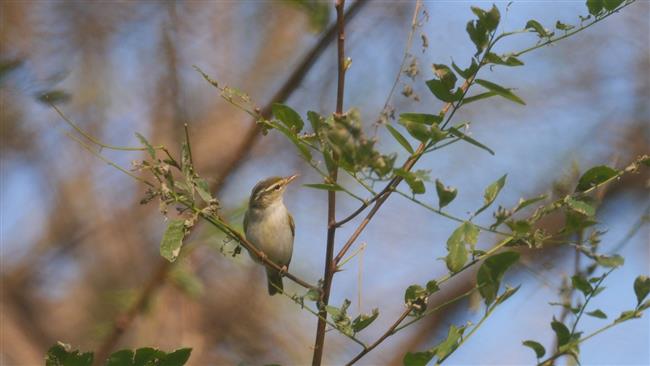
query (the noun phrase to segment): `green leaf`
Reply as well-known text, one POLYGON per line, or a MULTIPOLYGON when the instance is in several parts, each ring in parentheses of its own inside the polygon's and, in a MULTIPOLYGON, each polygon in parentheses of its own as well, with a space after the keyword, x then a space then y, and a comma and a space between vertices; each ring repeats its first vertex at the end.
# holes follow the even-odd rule
POLYGON ((446 88, 448 91, 454 88, 456 84, 457 78, 451 69, 447 66, 443 64, 432 64, 433 70, 436 75, 446 88))
POLYGON ((372 310, 371 315, 363 314, 359 315, 352 323, 352 328, 355 334, 364 329, 368 326, 378 317, 379 313, 378 309, 376 308, 372 310))
POLYGON ((303 158, 307 161, 311 161, 312 157, 311 153, 306 145, 298 138, 296 134, 289 129, 284 126, 278 124, 274 124, 275 128, 286 136, 298 149, 303 158))
POLYGON ((457 347, 460 339, 462 335, 464 328, 460 329, 453 325, 451 325, 448 332, 447 338, 436 347, 436 354, 439 360, 443 359, 453 352, 457 347))
POLYGON ((304 122, 300 116, 296 111, 289 107, 285 105, 278 103, 274 103, 272 106, 272 110, 273 116, 279 120, 287 127, 296 133, 300 132, 303 128, 304 122))
POLYGON ((489 81, 482 79, 475 79, 476 83, 486 88, 491 91, 492 91, 505 98, 519 104, 524 105, 526 104, 521 98, 514 94, 511 90, 499 85, 489 81))
POLYGON ((170 220, 167 228, 163 236, 160 247, 160 255, 170 262, 174 262, 179 255, 185 233, 184 220, 170 220))
POLYGON ((505 55, 501 56, 491 52, 486 55, 486 60, 490 63, 498 65, 511 66, 521 66, 525 64, 515 56, 509 55, 505 55))
POLYGON ((115 352, 111 354, 106 362, 105 366, 131 366, 134 364, 133 357, 134 359, 134 354, 132 350, 125 349, 115 352))
POLYGON ((518 286, 513 288, 506 285, 506 289, 505 290, 501 295, 497 296, 495 303, 495 306, 502 303, 517 292, 521 286, 521 285, 518 286))
POLYGON ((446 206, 454 200, 457 194, 457 188, 446 187, 440 180, 436 179, 435 184, 439 202, 439 208, 442 208, 446 206))
POLYGON ((522 342, 523 345, 530 348, 535 352, 536 356, 537 360, 538 359, 542 358, 545 354, 546 352, 544 347, 539 343, 535 341, 531 340, 527 340, 522 342))
POLYGON ((405 137, 393 127, 391 125, 387 124, 386 123, 386 127, 390 133, 400 145, 406 149, 410 154, 411 154, 415 153, 412 147, 405 137))
POLYGON ((343 191, 343 189, 340 185, 336 184, 326 183, 316 183, 312 184, 303 184, 303 186, 315 189, 331 191, 343 191))
POLYGON ((466 30, 471 40, 475 45, 477 50, 474 56, 477 56, 488 46, 489 42, 489 35, 487 30, 484 25, 482 21, 470 20, 466 26, 466 30))
POLYGON ((452 272, 457 272, 461 270, 467 261, 468 257, 468 253, 465 245, 469 245, 473 249, 478 239, 479 229, 470 222, 466 221, 461 224, 450 236, 447 241, 447 245, 448 253, 445 259, 448 269, 452 272))
POLYGON ((140 348, 136 350, 134 359, 133 366, 153 366, 154 364, 153 362, 158 360, 166 355, 166 353, 162 351, 153 348, 147 347, 143 347, 145 348, 140 348))
POLYGON ((517 212, 530 205, 543 200, 546 199, 546 195, 541 195, 533 198, 527 199, 520 198, 520 199, 517 205, 514 209, 514 212, 517 212))
POLYGON ((145 146, 148 153, 152 159, 155 159, 155 151, 151 144, 148 142, 144 136, 136 132, 135 134, 136 136, 144 146, 145 146))
POLYGON ((199 178, 194 180, 195 184, 195 187, 201 199, 207 203, 209 203, 213 198, 209 191, 210 191, 209 185, 208 184, 206 180, 201 178, 199 178))
POLYGON ((409 186, 413 194, 422 194, 426 192, 424 182, 419 176, 412 172, 400 168, 394 170, 394 174, 403 178, 409 186))
POLYGON ((495 300, 499 289, 501 280, 509 267, 516 263, 520 255, 516 252, 509 251, 493 255, 486 259, 481 265, 477 273, 477 285, 479 288, 479 292, 488 306, 495 300))
POLYGON ((409 305, 427 296, 427 292, 425 289, 418 285, 412 285, 407 288, 405 292, 404 299, 406 305, 409 305))
POLYGON ((611 268, 615 268, 623 265, 624 263, 624 259, 621 255, 616 254, 611 256, 601 255, 596 255, 591 257, 600 265, 604 267, 611 268))
POLYGON ((604 2, 603 0, 586 0, 586 5, 590 14, 594 16, 595 16, 599 15, 602 11, 603 10, 604 2))
POLYGON ((607 316, 602 310, 598 309, 590 312, 586 312, 585 314, 590 316, 602 319, 606 319, 607 317, 607 316))
POLYGON ((166 356, 160 360, 162 361, 157 365, 162 366, 183 366, 188 360, 190 356, 192 349, 190 348, 182 348, 177 350, 166 355, 166 356))
POLYGON ((429 295, 430 295, 440 290, 436 280, 429 280, 426 285, 426 289, 429 295))
POLYGON ((595 208, 589 204, 583 201, 574 199, 567 195, 565 202, 569 209, 580 214, 584 215, 588 217, 593 217, 595 214, 595 208))
POLYGON ((642 275, 636 278, 634 282, 634 289, 637 299, 639 306, 646 297, 650 291, 650 278, 646 276, 642 275))
POLYGON ((430 126, 434 124, 439 124, 442 120, 442 116, 440 115, 425 114, 419 113, 402 113, 399 117, 399 121, 408 121, 418 123, 425 124, 430 126))
POLYGON ((463 99, 463 105, 467 104, 484 99, 499 95, 497 93, 490 91, 487 92, 485 92, 474 95, 463 99))
POLYGON ((627 311, 623 311, 615 321, 615 323, 618 323, 626 321, 631 319, 638 318, 642 315, 638 312, 634 310, 629 310, 627 311))
POLYGON ((431 360, 435 355, 435 351, 425 351, 423 352, 415 352, 413 353, 409 352, 404 356, 403 361, 403 366, 426 366, 431 360))
POLYGON ((488 152, 492 155, 494 155, 495 154, 493 150, 481 143, 465 134, 455 127, 449 127, 449 132, 453 135, 475 146, 487 151, 488 152))
POLYGON ((548 37, 552 36, 552 33, 549 33, 538 21, 534 20, 529 20, 526 24, 525 29, 531 29, 537 33, 540 38, 544 37, 548 37))
POLYGON ((507 173, 497 180, 489 185, 486 189, 484 193, 484 204, 481 208, 476 211, 475 216, 479 214, 491 205, 494 201, 505 184, 507 176, 507 173))
POLYGON ((425 142, 430 139, 431 135, 429 128, 425 125, 420 123, 416 123, 408 120, 402 120, 398 122, 404 126, 411 136, 415 138, 421 142, 425 142))
POLYGON ((639 311, 643 311, 649 308, 650 308, 650 300, 648 300, 639 306, 638 307, 639 311))
POLYGON ((45 359, 45 366, 92 366, 93 360, 93 353, 88 352, 86 353, 81 353, 77 350, 72 350, 70 345, 59 342, 48 350, 45 359))
POLYGON ((555 27, 559 30, 567 31, 573 29, 574 27, 573 25, 565 24, 561 22, 558 20, 556 23, 555 27))
POLYGON ((590 169, 582 175, 580 179, 576 188, 576 192, 583 192, 608 180, 618 175, 618 171, 609 167, 605 166, 597 166, 590 169))
POLYGON ((460 100, 462 97, 463 92, 459 89, 453 94, 443 81, 436 79, 432 79, 427 81, 426 80, 426 84, 435 97, 444 102, 454 102, 460 100))
POLYGON ((574 275, 573 277, 572 275, 572 284, 574 288, 580 291, 586 296, 587 296, 594 291, 590 283, 583 277, 578 275, 574 275))
POLYGON ((452 68, 461 76, 466 79, 468 79, 474 75, 478 70, 479 69, 478 65, 474 59, 472 59, 471 65, 466 69, 463 70, 458 67, 453 61, 452 64, 452 68))
POLYGON ((311 125, 314 132, 317 133, 319 132, 324 121, 323 117, 319 114, 313 111, 308 111, 307 113, 307 117, 311 125))
POLYGON ((604 7, 607 11, 611 11, 617 8, 618 6, 624 2, 624 0, 604 0, 604 7))
POLYGON ((558 348, 568 343, 570 339, 570 332, 568 328, 562 323, 554 319, 552 320, 551 327, 556 335, 558 343, 558 348))

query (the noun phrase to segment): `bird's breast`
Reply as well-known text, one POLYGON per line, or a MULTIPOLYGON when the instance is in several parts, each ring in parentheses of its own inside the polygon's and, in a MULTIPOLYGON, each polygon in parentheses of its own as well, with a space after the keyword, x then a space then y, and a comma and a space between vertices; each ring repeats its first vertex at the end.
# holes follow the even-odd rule
POLYGON ((246 231, 246 236, 249 241, 259 249, 265 253, 270 259, 280 265, 288 265, 291 259, 293 244, 293 235, 290 226, 287 208, 282 204, 278 204, 262 209, 251 208, 247 213, 248 217, 248 223, 246 231))

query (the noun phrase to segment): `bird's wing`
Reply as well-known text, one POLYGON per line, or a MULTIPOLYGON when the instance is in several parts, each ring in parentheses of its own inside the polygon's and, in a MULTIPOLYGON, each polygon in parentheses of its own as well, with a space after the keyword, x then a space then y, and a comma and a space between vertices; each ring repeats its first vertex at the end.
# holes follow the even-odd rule
POLYGON ((248 212, 247 210, 244 216, 243 226, 244 230, 244 234, 246 233, 248 224, 248 212))
POLYGON ((292 237, 295 238, 295 225, 294 220, 291 214, 289 213, 288 212, 289 223, 292 234, 292 237))

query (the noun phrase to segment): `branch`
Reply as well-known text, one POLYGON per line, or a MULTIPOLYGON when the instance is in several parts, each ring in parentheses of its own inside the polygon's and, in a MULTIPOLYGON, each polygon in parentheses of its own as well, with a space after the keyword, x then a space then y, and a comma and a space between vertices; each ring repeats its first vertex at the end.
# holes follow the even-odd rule
MULTIPOLYGON (((327 242, 326 247, 326 255, 324 269, 323 285, 318 304, 319 314, 313 352, 312 365, 317 366, 321 365, 324 346, 327 314, 326 307, 328 304, 334 274, 337 264, 333 261, 336 229, 336 192, 332 189, 328 194, 327 242)), ((337 30, 338 74, 336 108, 335 118, 343 114, 343 105, 345 82, 346 63, 345 56, 345 16, 344 12, 345 0, 337 0, 335 4, 337 16, 336 26, 337 30)), ((338 157, 333 152, 333 159, 335 166, 329 170, 329 183, 337 183, 338 168, 337 166, 338 157)))

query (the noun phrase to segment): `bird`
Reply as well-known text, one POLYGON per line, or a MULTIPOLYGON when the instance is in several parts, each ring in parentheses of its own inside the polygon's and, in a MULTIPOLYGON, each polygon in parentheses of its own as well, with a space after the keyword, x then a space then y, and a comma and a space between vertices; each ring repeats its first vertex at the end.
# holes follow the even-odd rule
MULTIPOLYGON (((283 271, 287 271, 292 257, 295 228, 294 220, 284 204, 283 195, 289 183, 295 180, 299 175, 295 174, 287 177, 271 177, 258 182, 252 190, 247 210, 244 216, 244 230, 246 239, 269 259, 280 266, 283 271)), ((269 295, 274 295, 283 291, 282 273, 276 269, 266 266, 269 295)), ((249 253, 255 262, 261 262, 257 255, 249 253)))

